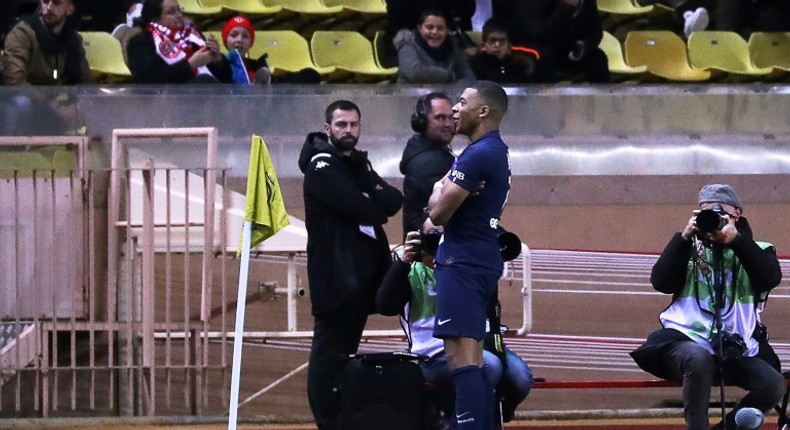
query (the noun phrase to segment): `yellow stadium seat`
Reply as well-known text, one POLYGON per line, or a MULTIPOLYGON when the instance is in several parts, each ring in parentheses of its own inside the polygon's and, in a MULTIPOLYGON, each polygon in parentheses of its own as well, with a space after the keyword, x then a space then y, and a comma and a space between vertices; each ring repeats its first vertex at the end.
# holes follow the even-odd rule
POLYGON ((265 4, 271 6, 281 6, 283 10, 306 15, 333 15, 338 14, 343 11, 343 7, 339 5, 328 6, 323 0, 264 0, 265 4))
POLYGON ((286 72, 295 72, 307 68, 312 68, 325 77, 335 71, 334 66, 320 67, 314 64, 311 58, 308 43, 299 33, 291 30, 282 30, 278 31, 256 31, 255 43, 250 51, 250 56, 257 59, 264 53, 268 54, 267 60, 270 70, 275 77, 286 72))
POLYGON ((353 31, 316 31, 311 38, 310 44, 315 64, 321 67, 328 67, 333 66, 338 70, 371 78, 393 79, 397 74, 398 68, 382 68, 377 65, 374 56, 373 47, 370 41, 361 34, 353 31))
POLYGON ((221 7, 234 13, 240 13, 248 15, 269 16, 282 12, 282 7, 278 5, 266 5, 259 0, 222 0, 221 7))
POLYGON ((646 66, 650 74, 672 81, 701 81, 708 80, 712 74, 708 71, 690 68, 685 42, 676 34, 670 31, 630 31, 627 36, 624 45, 626 62, 630 67, 646 66))
POLYGON ((178 0, 179 5, 184 14, 198 16, 212 16, 221 12, 222 8, 221 6, 212 4, 210 0, 206 1, 196 0, 178 0))
POLYGON ((131 80, 131 74, 125 62, 120 41, 107 32, 80 32, 85 50, 89 66, 91 70, 96 77, 109 76, 110 79, 117 80, 131 80))
POLYGON ((479 47, 482 46, 483 42, 482 37, 482 32, 480 31, 466 31, 465 33, 474 44, 479 47))
POLYGON ((384 0, 324 0, 324 3, 328 6, 341 6, 343 9, 364 14, 376 15, 380 15, 383 17, 387 11, 384 0))
MULTIPOLYGON (((383 41, 384 34, 385 34, 383 30, 375 32, 373 43, 374 55, 375 61, 378 67, 383 68, 388 68, 383 64, 382 59, 384 58, 383 47, 384 42, 383 41)), ((388 61, 394 62, 394 64, 397 64, 397 59, 391 59, 388 61)))
POLYGON ((0 155, 0 177, 8 179, 13 178, 16 171, 16 177, 20 178, 25 177, 32 177, 34 170, 37 177, 48 177, 52 175, 52 162, 39 152, 2 152, 0 155))
POLYGON ((603 50, 607 57, 608 61, 608 66, 610 73, 614 74, 629 75, 638 75, 646 73, 648 70, 647 65, 643 65, 632 67, 626 64, 623 54, 622 47, 619 40, 609 32, 605 31, 603 33, 603 37, 599 46, 603 50))
POLYGON ((52 160, 52 167, 58 176, 68 175, 73 171, 79 168, 77 164, 77 155, 74 150, 60 149, 54 152, 52 160))
POLYGON ((698 31, 692 33, 688 40, 688 48, 690 65, 695 69, 712 70, 735 75, 748 76, 763 76, 772 72, 772 67, 758 68, 753 65, 749 55, 748 44, 738 33, 723 31, 698 31))
POLYGON ((648 6, 641 6, 637 5, 630 0, 597 0, 598 11, 615 15, 644 15, 653 12, 656 7, 652 5, 648 6))
POLYGON ((790 33, 786 32, 755 32, 751 34, 748 43, 750 57, 754 66, 760 68, 770 67, 784 71, 790 71, 790 33))

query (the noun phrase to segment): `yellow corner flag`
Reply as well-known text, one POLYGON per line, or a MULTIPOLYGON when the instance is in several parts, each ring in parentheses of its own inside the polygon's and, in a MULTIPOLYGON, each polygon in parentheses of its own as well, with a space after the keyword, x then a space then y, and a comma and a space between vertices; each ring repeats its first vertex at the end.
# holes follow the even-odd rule
MULTIPOLYGON (((250 221, 252 225, 251 247, 255 246, 278 232, 290 223, 288 217, 277 178, 266 144, 260 136, 252 135, 251 149, 246 192, 246 198, 245 221, 250 221)), ((237 256, 241 255, 241 244, 238 245, 237 256)))

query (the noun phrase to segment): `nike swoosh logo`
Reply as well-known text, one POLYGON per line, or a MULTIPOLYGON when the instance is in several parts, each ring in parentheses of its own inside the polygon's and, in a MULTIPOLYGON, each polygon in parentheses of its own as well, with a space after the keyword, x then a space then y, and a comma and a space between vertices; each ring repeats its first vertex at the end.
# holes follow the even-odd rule
POLYGON ((441 326, 451 321, 453 319, 448 319, 444 320, 440 319, 441 320, 438 320, 437 324, 441 326))
POLYGON ((471 413, 471 411, 468 411, 461 414, 456 414, 456 418, 459 419, 460 419, 467 415, 471 413))

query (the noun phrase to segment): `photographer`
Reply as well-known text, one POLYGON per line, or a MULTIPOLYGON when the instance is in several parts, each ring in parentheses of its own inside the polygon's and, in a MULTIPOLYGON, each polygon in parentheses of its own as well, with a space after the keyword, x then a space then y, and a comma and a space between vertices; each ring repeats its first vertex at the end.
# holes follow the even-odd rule
MULTIPOLYGON (((767 333, 759 318, 769 291, 779 284, 782 274, 773 244, 753 241, 751 228, 742 213, 743 203, 730 185, 711 184, 703 187, 699 193, 700 210, 694 211, 683 231, 674 235, 655 264, 651 274, 651 283, 656 290, 672 296, 672 302, 659 316, 663 328, 651 334, 643 345, 630 354, 640 368, 661 378, 682 382, 686 428, 690 430, 709 429, 708 412, 712 383, 721 376, 726 383, 737 385, 749 392, 726 417, 726 428, 735 429, 735 413, 746 406, 768 412, 782 397, 786 387, 785 379, 779 372, 778 360, 767 342, 767 333)), ((715 428, 724 428, 724 422, 719 422, 715 428)))
MULTIPOLYGON (((410 352, 428 357, 421 365, 426 381, 436 384, 438 389, 437 406, 444 414, 443 422, 454 429, 454 391, 452 378, 442 340, 434 337, 433 332, 437 299, 436 282, 434 271, 434 257, 443 229, 434 225, 428 217, 423 224, 421 232, 413 231, 408 233, 403 251, 396 255, 395 262, 390 267, 376 296, 376 310, 383 315, 393 316, 400 314, 401 323, 408 338, 410 352)), ((493 347, 495 342, 487 342, 494 336, 489 332, 483 356, 483 368, 502 400, 502 419, 507 423, 514 417, 516 408, 527 396, 532 386, 532 372, 525 362, 515 353, 503 346, 497 352, 493 347)), ((491 323, 492 330, 500 325, 491 323)))

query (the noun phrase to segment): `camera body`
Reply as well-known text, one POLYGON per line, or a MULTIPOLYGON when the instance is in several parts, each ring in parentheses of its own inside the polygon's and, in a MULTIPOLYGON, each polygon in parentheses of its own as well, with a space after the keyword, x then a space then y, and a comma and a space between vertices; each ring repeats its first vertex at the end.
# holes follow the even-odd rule
POLYGON ((712 233, 721 230, 728 222, 723 218, 729 214, 719 205, 717 205, 710 209, 701 210, 696 217, 696 226, 699 231, 705 233, 712 233))
POLYGON ((431 228, 426 231, 420 231, 420 246, 423 254, 428 255, 435 256, 437 252, 440 241, 443 233, 439 229, 431 228))
POLYGON ((712 345, 724 368, 731 371, 736 372, 741 369, 743 361, 743 354, 746 350, 746 342, 740 334, 736 333, 721 332, 719 336, 714 337, 712 345), (719 341, 721 341, 721 351, 719 351, 719 341))

